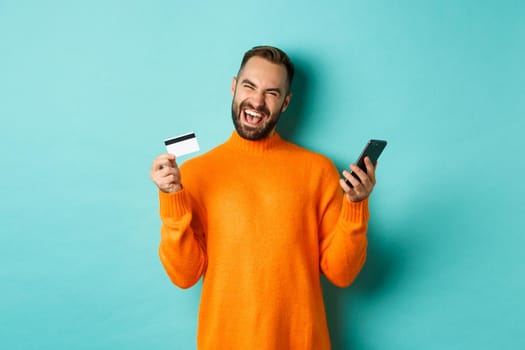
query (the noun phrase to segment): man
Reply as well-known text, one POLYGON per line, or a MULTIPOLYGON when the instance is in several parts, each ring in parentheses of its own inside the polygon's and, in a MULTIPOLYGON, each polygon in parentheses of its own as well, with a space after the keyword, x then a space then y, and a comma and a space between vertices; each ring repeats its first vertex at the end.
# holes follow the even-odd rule
POLYGON ((316 349, 329 349, 330 345, 320 280, 320 273, 337 286, 348 286, 358 274, 366 259, 368 207, 368 198, 375 184, 375 168, 366 158, 366 173, 354 165, 349 166, 360 177, 360 182, 345 170, 341 179, 333 163, 325 157, 285 141, 276 131, 277 122, 290 103, 294 68, 287 55, 275 47, 256 47, 246 52, 237 76, 232 81, 232 117, 235 130, 225 143, 200 156, 187 161, 179 169, 174 156, 166 154, 158 156, 153 163, 150 176, 159 189, 161 226, 160 260, 173 283, 182 288, 191 287, 203 276, 197 343, 199 349, 316 349))

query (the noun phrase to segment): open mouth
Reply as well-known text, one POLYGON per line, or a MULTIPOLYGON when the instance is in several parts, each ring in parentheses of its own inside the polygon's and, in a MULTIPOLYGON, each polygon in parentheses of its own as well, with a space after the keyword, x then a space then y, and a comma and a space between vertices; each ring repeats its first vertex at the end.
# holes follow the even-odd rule
POLYGON ((266 116, 266 114, 260 112, 253 109, 244 109, 242 112, 242 118, 245 125, 252 127, 256 127, 261 124, 266 116))

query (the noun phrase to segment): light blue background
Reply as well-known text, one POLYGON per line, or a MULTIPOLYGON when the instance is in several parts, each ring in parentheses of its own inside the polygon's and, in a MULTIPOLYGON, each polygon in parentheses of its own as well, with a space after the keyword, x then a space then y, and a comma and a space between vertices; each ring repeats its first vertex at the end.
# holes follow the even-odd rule
POLYGON ((525 265, 523 156, 525 123, 525 3, 521 1, 406 1, 133 1, 0 1, 0 150, 1 154, 0 341, 2 349, 194 349, 200 286, 182 291, 170 283, 158 260, 159 227, 157 193, 148 176, 152 159, 164 151, 162 139, 194 130, 204 152, 230 136, 230 85, 244 51, 257 44, 272 44, 287 50, 298 67, 293 102, 281 125, 281 133, 293 141, 328 155, 342 169, 355 159, 368 138, 384 138, 390 141, 378 167, 378 184, 371 198, 369 261, 354 284, 345 290, 323 283, 334 349, 380 350, 389 349, 519 349, 525 347, 525 265))

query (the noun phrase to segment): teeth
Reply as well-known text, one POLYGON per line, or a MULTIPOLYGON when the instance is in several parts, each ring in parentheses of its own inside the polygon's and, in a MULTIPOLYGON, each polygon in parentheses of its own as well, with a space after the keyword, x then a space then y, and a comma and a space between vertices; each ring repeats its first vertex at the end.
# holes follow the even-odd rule
POLYGON ((261 114, 253 111, 250 111, 246 110, 245 113, 253 117, 261 118, 262 116, 261 114))

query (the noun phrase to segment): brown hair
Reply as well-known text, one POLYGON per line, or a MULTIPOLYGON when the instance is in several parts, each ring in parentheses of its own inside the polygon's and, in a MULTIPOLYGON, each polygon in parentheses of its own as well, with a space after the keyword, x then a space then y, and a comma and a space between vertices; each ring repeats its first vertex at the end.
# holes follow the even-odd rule
POLYGON ((291 61, 287 54, 283 51, 275 47, 269 46, 256 46, 249 50, 245 53, 240 66, 239 72, 242 70, 246 63, 249 59, 255 56, 263 58, 273 63, 278 64, 284 65, 287 72, 288 90, 290 90, 292 84, 294 73, 294 66, 291 61))

